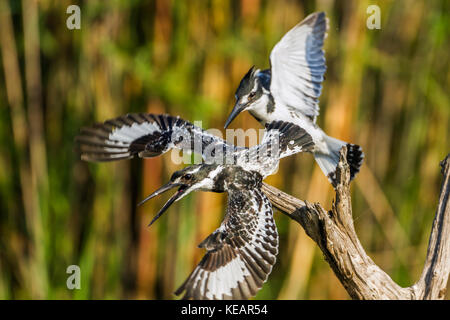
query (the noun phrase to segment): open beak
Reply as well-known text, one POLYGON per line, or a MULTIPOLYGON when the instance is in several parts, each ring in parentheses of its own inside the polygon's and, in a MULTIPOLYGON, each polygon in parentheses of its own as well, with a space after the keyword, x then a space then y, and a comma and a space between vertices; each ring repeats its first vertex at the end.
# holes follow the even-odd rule
POLYGON ((188 188, 188 186, 176 183, 169 182, 151 194, 138 204, 138 206, 142 205, 143 204, 147 201, 171 189, 179 186, 180 187, 176 193, 169 199, 149 224, 148 226, 151 226, 174 202, 180 198, 181 198, 188 188))
POLYGON ((245 109, 246 105, 247 104, 242 104, 238 102, 236 102, 236 103, 225 124, 224 128, 226 129, 229 125, 236 117, 237 115, 245 109))

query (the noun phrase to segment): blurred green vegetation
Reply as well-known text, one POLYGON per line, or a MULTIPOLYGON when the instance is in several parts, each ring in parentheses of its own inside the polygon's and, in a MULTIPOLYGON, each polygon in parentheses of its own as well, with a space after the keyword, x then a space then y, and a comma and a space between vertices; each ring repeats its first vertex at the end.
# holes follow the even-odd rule
MULTIPOLYGON (((150 228, 146 225, 169 196, 162 196, 137 209, 136 204, 146 195, 164 183, 177 166, 172 163, 169 154, 162 158, 95 164, 81 163, 72 143, 80 127, 131 112, 171 113, 192 121, 201 119, 204 128, 222 128, 234 102, 234 92, 241 78, 252 65, 266 69, 271 49, 284 33, 313 11, 325 11, 331 21, 325 46, 328 70, 321 99, 319 123, 328 134, 361 145, 366 153, 365 163, 353 186, 353 209, 356 228, 362 242, 371 257, 402 286, 409 286, 418 279, 424 262, 430 229, 436 207, 441 179, 439 163, 449 151, 449 96, 450 8, 447 0, 421 1, 277 1, 255 0, 224 1, 128 0, 98 1, 0 0, 0 262, 0 299, 143 299, 174 298, 172 293, 188 275, 204 253, 196 245, 218 226, 223 216, 226 194, 195 193, 174 205, 166 215, 150 228), (366 29, 366 7, 376 3, 381 9, 381 30, 366 29), (81 267, 81 290, 68 290, 66 268, 74 263, 81 267), (81 7, 81 30, 68 30, 66 9, 72 3, 81 7)), ((268 281, 256 297, 262 299, 349 299, 346 293, 314 244, 298 225, 276 211, 275 215, 281 240, 278 261, 268 281)), ((282 160, 279 173, 266 181, 300 198, 330 207, 333 196, 332 188, 310 155, 301 155, 282 160)), ((233 128, 260 128, 249 114, 242 114, 232 123, 233 128)))

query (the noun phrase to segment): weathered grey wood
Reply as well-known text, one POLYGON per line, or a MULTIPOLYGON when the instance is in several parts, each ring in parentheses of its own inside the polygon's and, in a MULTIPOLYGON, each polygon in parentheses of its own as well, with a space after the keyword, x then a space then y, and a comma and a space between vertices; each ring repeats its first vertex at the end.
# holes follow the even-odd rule
POLYGON ((354 229, 349 184, 350 177, 348 165, 346 161, 346 148, 342 148, 341 153, 341 159, 338 167, 337 176, 336 198, 330 211, 327 211, 317 203, 312 204, 298 199, 264 183, 263 190, 274 206, 300 224, 306 232, 317 244, 323 253, 325 258, 342 284, 353 299, 441 299, 445 298, 445 292, 450 269, 450 203, 449 199, 450 189, 450 161, 448 155, 441 164, 444 177, 437 211, 431 233, 425 266, 421 277, 417 283, 410 287, 404 288, 395 283, 367 254, 361 244, 354 229))
POLYGON ((444 177, 441 189, 438 206, 431 233, 429 243, 425 265, 421 277, 414 287, 418 298, 423 299, 444 299, 450 268, 450 203, 449 199, 450 195, 450 153, 441 163, 442 173, 444 177))

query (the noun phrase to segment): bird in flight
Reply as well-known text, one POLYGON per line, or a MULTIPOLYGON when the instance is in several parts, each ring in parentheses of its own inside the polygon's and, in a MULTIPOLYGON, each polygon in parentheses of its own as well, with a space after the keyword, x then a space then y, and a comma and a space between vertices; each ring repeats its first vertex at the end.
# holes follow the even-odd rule
POLYGON ((316 162, 334 187, 336 183, 336 170, 340 155, 339 151, 343 146, 347 145, 347 161, 350 167, 351 180, 358 173, 363 161, 364 155, 360 146, 342 141, 329 136, 316 124, 316 119, 319 114, 319 97, 321 93, 326 65, 324 53, 322 49, 328 26, 328 20, 324 12, 320 12, 311 14, 285 34, 281 40, 275 45, 270 55, 270 69, 262 70, 252 67, 242 79, 235 93, 236 103, 225 124, 225 129, 241 111, 247 110, 258 121, 263 125, 276 121, 291 122, 306 130, 311 136, 314 142, 314 148, 313 152, 316 162))
POLYGON ((106 161, 132 158, 136 156, 144 158, 158 156, 174 148, 201 154, 205 163, 189 166, 172 174, 169 182, 144 199, 141 204, 166 191, 177 188, 175 193, 156 215, 150 223, 154 223, 171 205, 193 191, 226 192, 228 196, 226 212, 221 226, 199 244, 200 248, 206 249, 206 253, 194 270, 175 293, 186 299, 246 299, 255 295, 267 279, 275 263, 278 250, 278 234, 273 216, 272 205, 261 189, 263 179, 276 171, 279 159, 300 152, 312 152, 314 145, 311 136, 303 129, 292 123, 274 121, 267 125, 261 143, 251 148, 246 148, 234 146, 180 118, 167 115, 142 114, 130 114, 83 129, 76 139, 79 145, 82 159, 88 161, 106 161))

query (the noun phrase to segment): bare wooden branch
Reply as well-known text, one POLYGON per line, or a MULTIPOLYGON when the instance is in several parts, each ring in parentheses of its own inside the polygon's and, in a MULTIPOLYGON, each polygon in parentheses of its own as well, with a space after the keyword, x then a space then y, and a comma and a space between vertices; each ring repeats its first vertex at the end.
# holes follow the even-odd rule
POLYGON ((390 276, 374 263, 364 250, 356 234, 353 223, 350 192, 349 188, 350 178, 349 169, 346 160, 346 148, 342 148, 341 157, 337 172, 336 198, 329 212, 317 203, 312 204, 298 199, 264 183, 263 190, 274 206, 300 224, 309 236, 316 242, 323 253, 325 258, 342 284, 353 299, 444 299, 450 268, 450 204, 449 200, 450 188, 450 164, 449 155, 441 164, 444 177, 437 212, 433 225, 424 269, 420 280, 411 287, 404 288, 395 283, 390 276))
POLYGON ((415 286, 417 294, 420 299, 444 299, 450 268, 450 203, 449 199, 450 191, 450 153, 441 163, 442 173, 444 177, 439 198, 438 206, 431 233, 429 243, 425 265, 420 279, 415 286))

